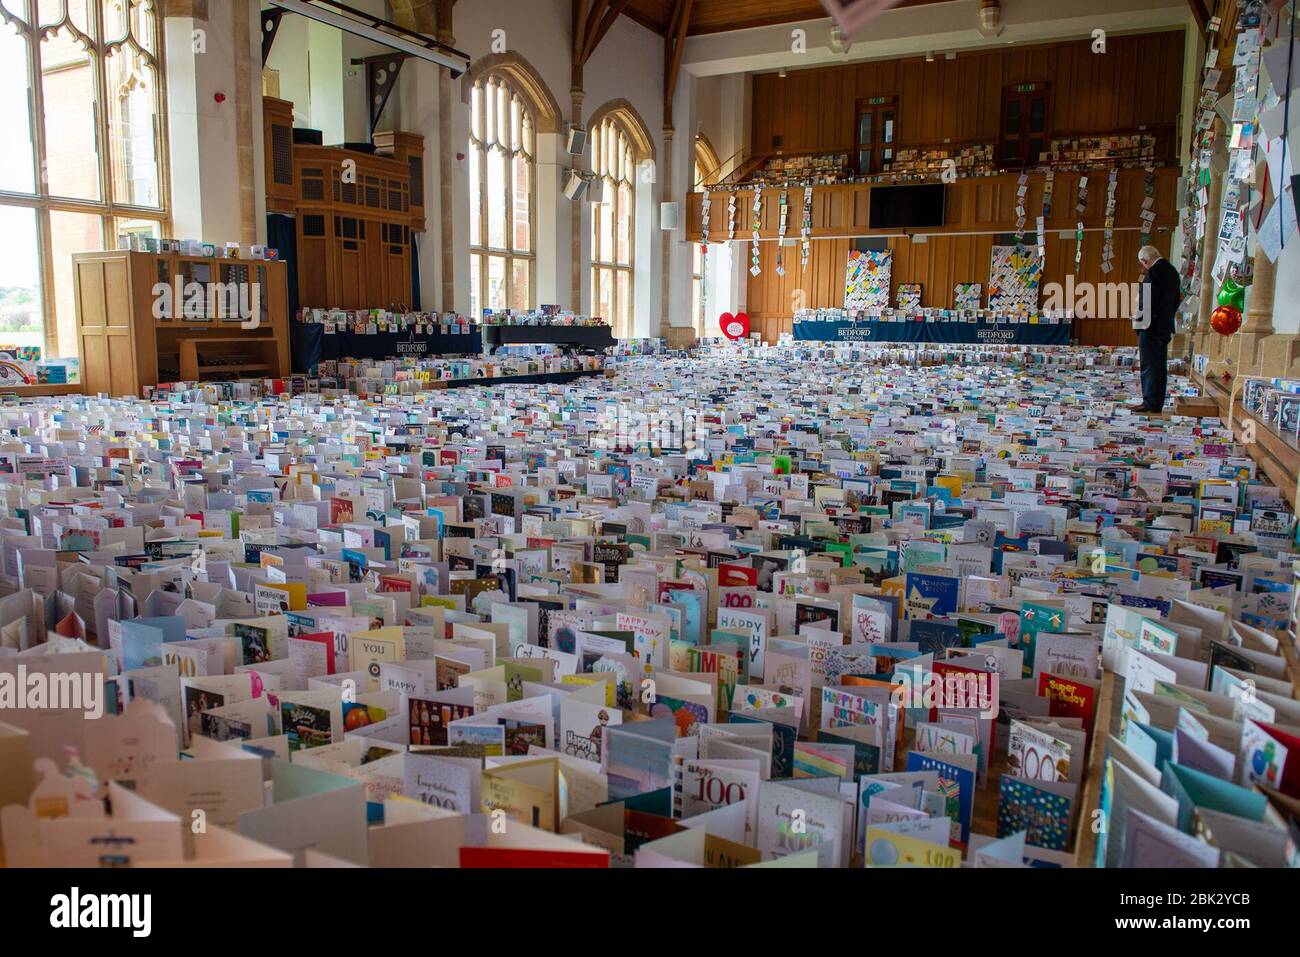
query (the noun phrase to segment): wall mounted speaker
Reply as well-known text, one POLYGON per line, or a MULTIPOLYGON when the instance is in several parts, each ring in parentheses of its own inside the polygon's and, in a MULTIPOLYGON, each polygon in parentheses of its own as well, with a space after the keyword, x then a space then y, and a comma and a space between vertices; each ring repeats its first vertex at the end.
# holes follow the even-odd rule
POLYGON ((679 220, 679 204, 675 202, 663 202, 661 205, 660 226, 662 230, 672 230, 677 228, 679 220))
POLYGON ((574 156, 582 155, 584 150, 587 137, 586 130, 580 127, 573 126, 569 128, 566 145, 567 152, 574 156))
POLYGON ((585 180, 575 171, 571 170, 566 172, 563 184, 563 191, 565 196, 571 200, 576 200, 581 197, 587 185, 585 180))

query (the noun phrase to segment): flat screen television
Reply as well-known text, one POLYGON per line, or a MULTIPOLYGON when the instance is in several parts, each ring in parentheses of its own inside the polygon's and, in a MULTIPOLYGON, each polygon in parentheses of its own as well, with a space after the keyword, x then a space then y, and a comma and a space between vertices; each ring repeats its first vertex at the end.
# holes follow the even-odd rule
POLYGON ((869 228, 874 229, 941 227, 944 223, 945 183, 928 183, 924 184, 873 186, 870 190, 869 228))

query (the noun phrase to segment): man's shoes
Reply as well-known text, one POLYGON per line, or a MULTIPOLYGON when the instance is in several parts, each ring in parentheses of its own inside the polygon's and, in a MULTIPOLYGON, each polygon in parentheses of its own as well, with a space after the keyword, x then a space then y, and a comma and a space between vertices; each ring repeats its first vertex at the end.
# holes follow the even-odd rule
POLYGON ((1143 406, 1129 407, 1129 411, 1134 414, 1147 414, 1160 413, 1164 410, 1141 405, 1143 406))

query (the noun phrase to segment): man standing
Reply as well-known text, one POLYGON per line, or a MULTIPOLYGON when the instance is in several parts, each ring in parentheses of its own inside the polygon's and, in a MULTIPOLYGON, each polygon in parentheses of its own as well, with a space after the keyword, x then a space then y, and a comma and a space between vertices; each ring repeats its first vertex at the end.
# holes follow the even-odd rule
POLYGON ((1175 330, 1175 316, 1182 300, 1179 273, 1154 246, 1146 245, 1139 251, 1138 259, 1146 274, 1141 286, 1138 314, 1134 324, 1138 336, 1141 373, 1142 403, 1131 410, 1137 413, 1162 413, 1166 396, 1168 347, 1175 330))

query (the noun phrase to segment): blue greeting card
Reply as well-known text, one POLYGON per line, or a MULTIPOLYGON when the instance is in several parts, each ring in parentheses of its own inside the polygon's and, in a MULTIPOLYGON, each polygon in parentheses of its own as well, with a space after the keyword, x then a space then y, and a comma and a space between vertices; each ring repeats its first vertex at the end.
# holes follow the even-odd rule
POLYGON ((908 755, 907 772, 934 771, 939 774, 939 789, 945 800, 946 809, 953 821, 952 842, 964 847, 968 841, 969 837, 978 759, 974 754, 944 754, 944 761, 932 754, 910 751, 908 755))
POLYGON ((1026 830, 1026 844, 1053 850, 1065 850, 1069 842, 1072 800, 1070 794, 1060 785, 1023 779, 1004 774, 1002 778, 997 823, 997 837, 1004 837, 1026 830))

